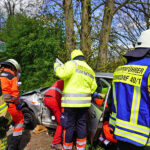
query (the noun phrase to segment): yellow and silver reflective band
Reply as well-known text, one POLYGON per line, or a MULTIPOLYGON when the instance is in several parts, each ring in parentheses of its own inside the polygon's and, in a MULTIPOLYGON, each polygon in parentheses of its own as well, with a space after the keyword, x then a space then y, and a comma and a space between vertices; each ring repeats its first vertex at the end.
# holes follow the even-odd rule
POLYGON ((51 89, 58 91, 61 95, 62 93, 62 92, 59 88, 53 87, 48 88, 51 89))
POLYGON ((88 107, 89 107, 89 106, 91 103, 91 95, 89 94, 84 94, 70 93, 66 93, 65 95, 64 93, 61 101, 62 106, 68 106, 68 107, 72 105, 76 107, 82 106, 85 107, 83 106, 88 107))
POLYGON ((80 94, 76 93, 67 93, 62 95, 64 96, 62 97, 91 97, 91 95, 89 94, 82 94, 78 93, 80 94))
POLYGON ((111 118, 109 118, 109 124, 113 126, 114 128, 116 124, 116 121, 111 118))
POLYGON ((4 102, 5 103, 0 106, 0 113, 1 113, 7 109, 8 107, 6 103, 4 102))
POLYGON ((113 90, 113 96, 114 104, 116 112, 117 112, 117 104, 116 95, 115 84, 116 83, 112 82, 113 90))
POLYGON ((134 90, 132 102, 131 114, 130 118, 130 122, 137 124, 139 111, 140 104, 141 94, 141 88, 136 86, 135 85, 134 90))
POLYGON ((127 139, 129 139, 136 142, 141 144, 144 145, 145 145, 147 141, 147 137, 137 134, 139 133, 134 133, 127 131, 125 131, 121 129, 115 128, 115 130, 114 134, 118 136, 123 137, 127 139))
POLYGON ((79 69, 77 67, 78 64, 74 61, 71 61, 75 64, 76 72, 77 72, 85 75, 90 77, 90 78, 94 79, 94 76, 87 72, 79 69))
POLYGON ((112 112, 110 115, 109 122, 109 124, 115 127, 116 121, 116 113, 112 112))
POLYGON ((135 124, 131 122, 126 122, 128 121, 121 120, 117 118, 116 121, 116 125, 122 128, 126 129, 130 129, 130 130, 138 132, 142 134, 149 135, 150 128, 148 127, 143 126, 141 125, 135 124))
POLYGON ((2 139, 1 140, 0 150, 6 150, 7 148, 7 137, 6 137, 2 139))

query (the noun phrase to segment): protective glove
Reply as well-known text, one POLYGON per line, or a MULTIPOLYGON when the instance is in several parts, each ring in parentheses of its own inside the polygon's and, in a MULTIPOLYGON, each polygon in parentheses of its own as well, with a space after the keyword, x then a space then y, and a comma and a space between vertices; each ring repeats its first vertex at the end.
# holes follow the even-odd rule
POLYGON ((21 110, 22 106, 22 104, 18 104, 17 107, 18 110, 21 110))
POLYGON ((92 98, 100 98, 99 93, 95 92, 92 96, 92 98))
POLYGON ((20 99, 20 103, 17 105, 17 109, 20 110, 21 110, 24 104, 20 99))

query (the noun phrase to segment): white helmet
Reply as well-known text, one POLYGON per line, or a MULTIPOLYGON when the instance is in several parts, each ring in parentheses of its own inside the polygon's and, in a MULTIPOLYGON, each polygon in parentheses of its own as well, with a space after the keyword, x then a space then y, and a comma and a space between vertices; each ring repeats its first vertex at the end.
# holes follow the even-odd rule
POLYGON ((147 30, 142 32, 140 36, 135 45, 135 48, 150 48, 150 29, 147 30))
POLYGON ((16 69, 18 73, 21 73, 21 67, 18 62, 14 59, 9 59, 4 62, 8 62, 12 64, 16 69))

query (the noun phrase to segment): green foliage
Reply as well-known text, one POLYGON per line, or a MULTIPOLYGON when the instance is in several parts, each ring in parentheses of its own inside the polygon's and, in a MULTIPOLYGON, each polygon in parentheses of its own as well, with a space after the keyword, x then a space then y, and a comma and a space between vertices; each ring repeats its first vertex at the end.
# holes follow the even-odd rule
POLYGON ((58 22, 56 26, 51 26, 46 24, 39 18, 30 18, 24 15, 18 14, 14 16, 7 19, 6 25, 0 32, 0 40, 2 40, 6 42, 7 50, 5 53, 1 54, 1 61, 11 58, 13 58, 17 60, 20 64, 22 68, 22 74, 21 79, 22 83, 21 88, 27 91, 34 89, 36 89, 42 87, 49 86, 54 83, 56 79, 54 74, 53 65, 57 56, 61 53, 64 48, 63 38, 63 34, 61 24, 59 23, 58 22))

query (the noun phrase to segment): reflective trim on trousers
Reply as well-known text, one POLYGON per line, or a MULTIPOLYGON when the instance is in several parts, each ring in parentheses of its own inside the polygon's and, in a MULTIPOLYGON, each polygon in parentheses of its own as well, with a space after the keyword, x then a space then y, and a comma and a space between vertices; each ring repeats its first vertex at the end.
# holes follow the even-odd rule
POLYGON ((63 148, 66 150, 70 150, 71 149, 72 150, 72 146, 65 146, 63 143, 63 148))
POLYGON ((13 132, 13 136, 17 136, 22 135, 22 131, 18 131, 16 132, 17 131, 13 132))
POLYGON ((60 93, 61 95, 62 93, 62 91, 58 88, 54 87, 50 87, 49 89, 53 89, 60 93))
POLYGON ((22 135, 23 125, 24 124, 16 124, 14 129, 13 136, 17 136, 22 135))
POLYGON ((86 144, 86 141, 81 142, 77 141, 75 142, 79 145, 83 145, 86 144))
POLYGON ((77 146, 77 150, 86 150, 86 147, 82 148, 78 148, 77 146))
POLYGON ((8 107, 6 103, 5 103, 1 105, 0 108, 0 113, 4 112, 8 107))
POLYGON ((86 146, 86 137, 82 139, 78 139, 78 137, 76 141, 76 146, 77 150, 85 150, 86 146))
POLYGON ((104 137, 99 137, 100 142, 105 143, 103 144, 107 145, 111 142, 109 140, 102 138, 104 137))
POLYGON ((147 138, 141 135, 134 133, 126 131, 116 128, 115 127, 115 131, 114 134, 121 137, 132 140, 133 141, 139 143, 143 145, 145 145, 147 141, 147 138))

